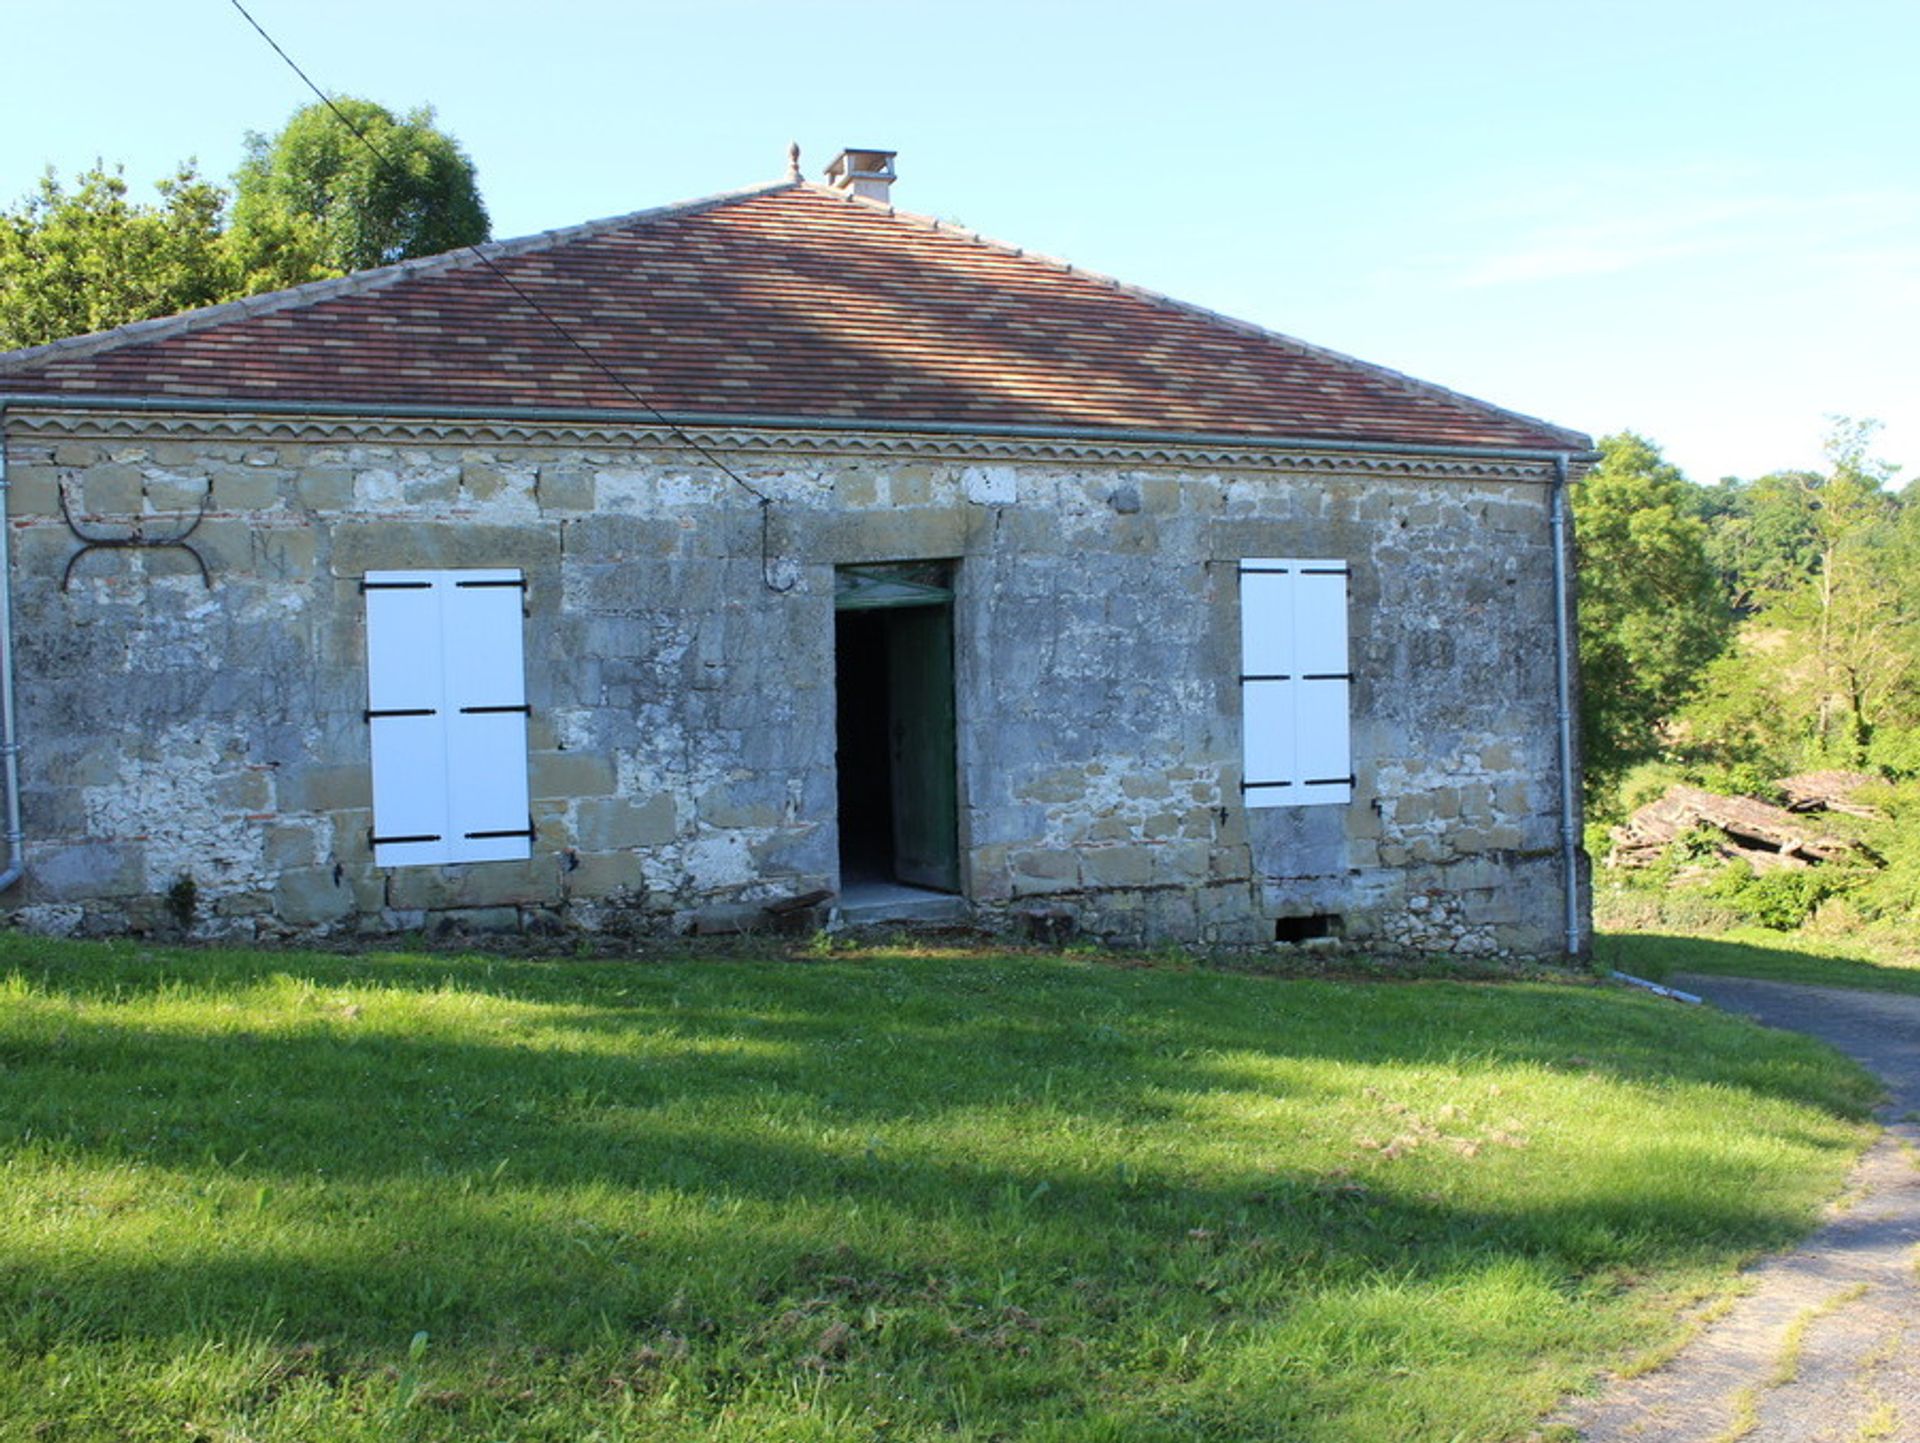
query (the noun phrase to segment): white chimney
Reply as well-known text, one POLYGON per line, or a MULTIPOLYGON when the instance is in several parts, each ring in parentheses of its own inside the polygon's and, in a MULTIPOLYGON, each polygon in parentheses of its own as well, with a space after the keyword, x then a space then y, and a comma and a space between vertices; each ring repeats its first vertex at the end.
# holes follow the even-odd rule
POLYGON ((841 151, 827 167, 826 182, 831 187, 849 192, 856 196, 891 205, 889 192, 896 175, 892 164, 897 151, 849 148, 841 151))

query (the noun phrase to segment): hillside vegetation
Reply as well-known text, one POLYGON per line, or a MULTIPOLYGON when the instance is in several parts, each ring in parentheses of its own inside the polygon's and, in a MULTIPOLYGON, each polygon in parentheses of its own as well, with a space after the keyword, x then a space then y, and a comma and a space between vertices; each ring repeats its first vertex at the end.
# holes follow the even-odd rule
POLYGON ((1602 922, 1621 915, 1702 926, 1744 921, 1787 930, 1816 919, 1831 930, 1898 925, 1920 908, 1920 497, 1893 489, 1894 468, 1874 458, 1871 422, 1838 422, 1827 439, 1827 468, 1693 486, 1646 439, 1627 433, 1602 442, 1604 460, 1576 490, 1590 850, 1597 862, 1650 859, 1617 855, 1615 828, 1680 783, 1763 804, 1796 806, 1794 779, 1839 769, 1859 776, 1842 810, 1821 813, 1820 831, 1841 845, 1835 858, 1790 853, 1775 863, 1710 826, 1677 835, 1655 865, 1599 869, 1602 922))

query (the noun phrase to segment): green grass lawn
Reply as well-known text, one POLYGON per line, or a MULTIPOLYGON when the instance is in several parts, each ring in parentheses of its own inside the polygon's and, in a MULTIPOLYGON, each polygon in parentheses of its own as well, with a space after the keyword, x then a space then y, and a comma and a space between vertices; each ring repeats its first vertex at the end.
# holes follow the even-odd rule
POLYGON ((1804 1232, 1868 1135, 1869 1079, 1815 1044, 1619 990, 1577 985, 1292 981, 1114 959, 872 951, 667 963, 173 950, 0 938, 0 1439, 1100 1440, 1497 1440, 1524 1436, 1567 1389, 1671 1341, 1678 1307, 1725 1287, 1735 1264, 1804 1232))
POLYGON ((1707 936, 1651 931, 1602 932, 1596 937, 1595 957, 1607 966, 1654 980, 1664 980, 1677 972, 1740 976, 1796 983, 1920 994, 1920 950, 1911 934, 1875 933, 1844 936, 1783 932, 1757 927, 1743 927, 1707 936))

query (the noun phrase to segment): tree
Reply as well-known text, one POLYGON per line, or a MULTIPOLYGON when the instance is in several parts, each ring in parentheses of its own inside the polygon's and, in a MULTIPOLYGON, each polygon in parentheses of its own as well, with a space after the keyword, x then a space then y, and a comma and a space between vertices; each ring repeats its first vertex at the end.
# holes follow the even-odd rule
POLYGON ((1708 553, 1736 615, 1744 617, 1795 589, 1819 571, 1818 533, 1809 499, 1821 480, 1815 472, 1781 471, 1750 481, 1728 476, 1715 488, 1694 488, 1695 513, 1708 525, 1708 553))
POLYGON ((431 107, 417 109, 402 119, 375 102, 343 96, 331 104, 315 103, 296 112, 275 138, 249 132, 246 159, 237 173, 232 241, 247 293, 270 289, 444 251, 488 239, 489 223, 472 164, 455 139, 436 128, 431 107))
POLYGON ((1685 726, 1700 750, 1715 757, 1781 769, 1831 761, 1911 772, 1920 753, 1915 727, 1920 725, 1920 524, 1884 486, 1896 470, 1870 454, 1878 423, 1840 420, 1826 438, 1827 471, 1777 476, 1776 510, 1797 509, 1791 566, 1761 554, 1735 584, 1754 601, 1735 654, 1714 669, 1685 726))
POLYGON ((1651 441, 1628 431, 1601 441, 1602 460, 1573 492, 1579 598, 1579 648, 1582 677, 1582 712, 1589 793, 1598 802, 1629 766, 1660 754, 1664 724, 1692 694, 1702 670, 1725 647, 1732 624, 1707 553, 1707 529, 1694 513, 1689 484, 1651 441))
POLYGON ((30 346, 487 239, 488 223, 472 165, 455 140, 434 128, 432 108, 417 109, 402 120, 370 101, 343 99, 336 104, 386 157, 380 161, 322 104, 300 110, 274 140, 250 132, 229 220, 229 192, 199 176, 192 160, 158 184, 159 204, 131 202, 122 172, 97 164, 67 189, 50 169, 32 194, 0 216, 0 350, 30 346))
POLYGON ((161 203, 148 206, 128 200, 128 187, 118 167, 109 173, 100 163, 79 176, 70 192, 49 169, 33 194, 0 216, 0 350, 23 347, 211 304, 232 294, 234 271, 222 244, 222 222, 227 198, 225 190, 200 178, 191 160, 157 185, 161 203))
POLYGON ((1891 563, 1900 540, 1898 503, 1883 488, 1896 469, 1869 453, 1879 422, 1836 420, 1824 446, 1832 469, 1827 477, 1813 477, 1808 492, 1818 550, 1817 576, 1770 610, 1777 619, 1796 629, 1809 653, 1818 688, 1814 701, 1814 736, 1820 752, 1862 761, 1884 702, 1906 679, 1915 664, 1913 617, 1903 603, 1900 569, 1891 563))

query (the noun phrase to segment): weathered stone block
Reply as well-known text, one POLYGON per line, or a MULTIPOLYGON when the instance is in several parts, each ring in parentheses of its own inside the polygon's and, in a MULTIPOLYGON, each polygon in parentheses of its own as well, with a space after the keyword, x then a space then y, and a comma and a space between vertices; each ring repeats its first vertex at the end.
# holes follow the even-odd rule
POLYGON ((1212 851, 1206 842, 1174 840, 1151 847, 1156 880, 1165 883, 1192 885, 1207 881, 1212 851))
MULTIPOLYGON (((1140 821, 1140 836, 1151 842, 1161 842, 1184 834, 1181 830, 1181 819, 1172 812, 1154 812, 1140 821)), ((1191 835, 1204 838, 1213 834, 1207 829, 1199 829, 1191 835)))
POLYGON ((344 810, 364 810, 371 807, 371 763, 339 766, 311 766, 289 765, 280 770, 277 789, 281 808, 287 812, 332 812, 344 810))
POLYGON ((274 889, 274 913, 284 921, 294 926, 314 926, 337 922, 352 914, 356 907, 355 890, 342 879, 336 880, 334 869, 327 867, 291 869, 281 872, 274 889))
POLYGON ((147 506, 151 514, 176 518, 183 524, 192 520, 200 511, 203 501, 210 501, 210 478, 202 475, 150 472, 145 476, 144 487, 147 506))
MULTIPOLYGON (((1414 793, 1396 797, 1392 804, 1392 820, 1396 826, 1403 829, 1422 825, 1430 821, 1434 814, 1434 801, 1429 793, 1414 793)), ((1457 815, 1457 795, 1455 801, 1457 815)))
POLYGON ((121 517, 140 516, 144 510, 143 478, 137 467, 119 464, 101 464, 89 468, 76 477, 72 497, 74 505, 82 514, 121 517))
POLYGON ((227 918, 252 917, 273 911, 273 895, 256 889, 223 894, 213 901, 212 912, 216 917, 227 918))
POLYGON ((86 813, 76 786, 22 786, 21 805, 23 826, 31 839, 79 835, 86 830, 86 813))
POLYGON ((731 935, 772 930, 772 922, 760 905, 749 903, 718 903, 696 909, 689 919, 688 931, 695 935, 731 935))
POLYGON ((354 501, 354 475, 349 467, 328 465, 304 467, 294 477, 294 494, 300 505, 317 512, 333 512, 348 510, 354 501))
POLYGON ((1036 775, 1015 786, 1014 795, 1020 800, 1043 803, 1066 803, 1076 801, 1086 794, 1086 774, 1078 768, 1062 769, 1036 775))
MULTIPOLYGON (((16 532, 11 541, 18 580, 30 579, 53 590, 58 588, 69 559, 79 551, 81 545, 64 526, 57 522, 36 524, 16 532)), ((84 563, 74 571, 76 582, 87 577, 116 574, 103 565, 95 568, 84 563)), ((96 556, 93 560, 104 562, 113 559, 96 556)))
POLYGON ((215 805, 233 811, 255 814, 268 812, 274 807, 272 777, 264 770, 249 770, 220 777, 213 785, 212 796, 215 805))
POLYGON ((928 505, 933 499, 932 478, 928 467, 921 465, 891 467, 887 478, 889 503, 895 507, 919 507, 928 505))
POLYGON ((249 520, 230 518, 210 518, 198 525, 191 538, 191 544, 201 557, 217 585, 236 574, 246 574, 252 571, 254 559, 254 524, 249 520))
POLYGON ((518 567, 526 571, 541 570, 556 565, 560 554, 558 529, 552 524, 515 526, 473 525, 465 522, 384 520, 336 522, 329 528, 333 569, 337 576, 357 577, 369 570, 425 568, 518 567))
POLYGON ((1196 917, 1196 901, 1193 893, 1183 890, 1167 890, 1148 894, 1143 900, 1143 935, 1174 939, 1194 939, 1200 934, 1196 917))
POLYGON ((980 505, 1001 506, 1017 504, 1018 498, 1018 470, 1007 466, 976 466, 967 468, 962 474, 961 481, 964 492, 969 501, 980 505))
POLYGON ((779 881, 786 890, 795 894, 830 886, 832 874, 837 870, 838 858, 828 829, 821 827, 783 828, 768 836, 754 839, 749 845, 749 854, 758 876, 779 881))
POLYGON ((834 564, 850 564, 864 561, 930 559, 963 554, 968 527, 962 512, 943 508, 914 509, 846 515, 824 523, 819 554, 834 564))
POLYGON ((345 872, 348 884, 354 891, 356 910, 362 917, 377 916, 387 907, 387 875, 369 866, 347 866, 345 872))
POLYGON ((270 509, 280 504, 282 499, 282 478, 277 471, 248 467, 218 467, 213 472, 211 481, 214 510, 230 512, 256 512, 270 509))
POLYGON ((549 905, 560 899, 559 866, 551 855, 539 855, 523 861, 467 863, 456 866, 395 867, 388 874, 387 896, 391 907, 435 911, 460 908, 513 907, 523 905, 549 905))
POLYGON ((577 464, 542 465, 538 472, 535 495, 542 511, 592 512, 595 508, 595 491, 592 471, 577 464))
POLYGON ((530 759, 530 787, 532 797, 542 799, 569 797, 589 798, 612 795, 616 790, 616 777, 611 761, 603 755, 577 752, 534 753, 530 759))
POLYGON ((639 858, 631 851, 597 854, 580 854, 575 865, 560 874, 566 893, 574 897, 588 899, 626 898, 645 893, 644 880, 639 858))
POLYGON ((407 505, 417 507, 444 505, 458 500, 461 480, 461 468, 453 465, 435 465, 408 470, 401 476, 401 495, 407 505))
POLYGON ((86 842, 35 850, 27 880, 32 895, 37 899, 57 901, 131 897, 146 892, 144 847, 134 842, 86 842))
POLYGON ((1479 755, 1480 765, 1489 773, 1506 773, 1515 770, 1516 764, 1513 747, 1504 741, 1482 746, 1479 755))
POLYGON ((483 935, 513 932, 520 930, 521 911, 515 906, 456 908, 431 914, 428 920, 430 926, 442 934, 453 932, 483 935))
POLYGON ((1090 848, 1083 855, 1083 867, 1088 884, 1106 887, 1132 887, 1145 886, 1153 880, 1153 848, 1135 845, 1122 845, 1090 848))
POLYGON ((370 808, 348 808, 327 813, 322 824, 326 858, 332 861, 355 865, 370 865, 372 861, 372 814, 370 808))
POLYGON ((1017 876, 1057 883, 1077 884, 1080 874, 1080 857, 1076 852, 1064 849, 1032 849, 1012 852, 1008 862, 1017 876))
POLYGON ((7 513, 9 517, 47 517, 59 515, 58 473, 54 468, 41 466, 9 466, 6 473, 8 484, 7 513))
POLYGON ((639 804, 622 797, 588 797, 579 802, 575 812, 575 836, 577 845, 586 852, 606 852, 630 848, 660 846, 672 841, 678 832, 678 820, 674 797, 661 793, 639 804))
POLYGON ((263 839, 263 862, 274 871, 316 866, 320 860, 319 835, 313 825, 271 825, 265 828, 263 839))
POLYGON ((468 502, 487 505, 512 492, 530 489, 534 472, 519 469, 511 474, 497 463, 468 457, 459 468, 459 488, 468 502))
POLYGON ((254 571, 266 579, 304 589, 316 573, 318 537, 311 528, 276 527, 271 529, 263 528, 254 532, 254 571))

